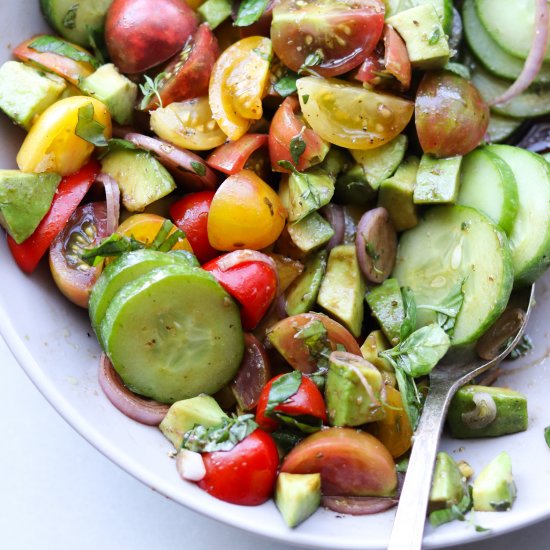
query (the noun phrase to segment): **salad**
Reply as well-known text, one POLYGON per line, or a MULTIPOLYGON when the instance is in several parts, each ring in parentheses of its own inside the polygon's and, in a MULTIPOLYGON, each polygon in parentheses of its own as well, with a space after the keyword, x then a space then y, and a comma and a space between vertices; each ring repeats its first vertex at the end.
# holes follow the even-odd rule
MULTIPOLYGON (((451 349, 472 349, 489 361, 507 347, 522 320, 507 306, 512 290, 532 284, 550 265, 550 212, 549 125, 528 120, 550 113, 549 10, 547 0, 509 0, 504 11, 497 0, 296 0, 80 0, 40 0, 41 9, 53 33, 31 37, 13 49, 13 59, 0 67, 0 110, 28 132, 17 155, 18 170, 0 170, 0 218, 13 258, 24 273, 32 274, 47 256, 54 281, 66 298, 87 310, 102 352, 98 382, 113 405, 135 421, 158 427, 174 446, 179 476, 224 501, 252 507, 273 498, 287 525, 295 528, 322 505, 342 514, 373 514, 395 506, 432 371, 451 349)), ((432 525, 463 518, 470 509, 495 512, 511 509, 516 493, 510 457, 503 451, 469 485, 472 469, 443 452, 438 455, 429 503, 432 525)), ((494 376, 459 389, 447 415, 449 431, 456 438, 495 437, 528 429, 527 396, 495 385, 494 376)), ((530 348, 528 337, 511 354, 518 357, 530 348)))

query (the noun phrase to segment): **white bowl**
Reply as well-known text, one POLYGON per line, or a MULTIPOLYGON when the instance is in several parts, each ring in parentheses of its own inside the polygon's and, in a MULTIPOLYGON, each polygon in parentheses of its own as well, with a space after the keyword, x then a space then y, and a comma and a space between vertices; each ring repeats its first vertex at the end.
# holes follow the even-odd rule
MULTIPOLYGON (((44 264, 30 277, 23 275, 12 260, 4 240, 0 239, 0 260, 2 267, 2 283, 0 297, 0 331, 21 365, 41 392, 66 420, 100 451, 135 477, 166 496, 194 510, 231 525, 285 542, 319 548, 381 549, 386 547, 393 519, 393 512, 363 517, 342 517, 325 510, 319 510, 315 516, 294 530, 287 529, 272 502, 256 507, 239 507, 216 500, 192 484, 180 481, 169 455, 171 447, 157 429, 146 427, 127 419, 106 400, 97 383, 97 366, 100 349, 91 330, 86 313, 67 302, 57 291, 44 264)), ((484 441, 454 441, 446 438, 441 446, 456 457, 469 461, 477 472, 503 449, 511 453, 519 495, 512 511, 508 513, 476 514, 476 522, 491 529, 490 534, 498 534, 518 528, 550 516, 550 501, 546 492, 550 484, 550 453, 544 442, 543 429, 550 421, 547 403, 550 389, 550 363, 547 359, 549 342, 545 321, 550 314, 549 286, 550 280, 548 275, 538 288, 538 305, 528 330, 535 342, 535 350, 524 359, 506 365, 507 373, 500 381, 529 395, 530 427, 526 433, 484 441)), ((11 47, 35 33, 47 30, 39 14, 38 0, 2 0, 2 17, 0 21, 0 62, 9 59, 11 47)), ((487 536, 476 532, 470 524, 455 522, 435 530, 427 527, 426 548, 446 547, 487 536)), ((24 134, 2 117, 0 128, 0 167, 15 168, 15 156, 24 134)))

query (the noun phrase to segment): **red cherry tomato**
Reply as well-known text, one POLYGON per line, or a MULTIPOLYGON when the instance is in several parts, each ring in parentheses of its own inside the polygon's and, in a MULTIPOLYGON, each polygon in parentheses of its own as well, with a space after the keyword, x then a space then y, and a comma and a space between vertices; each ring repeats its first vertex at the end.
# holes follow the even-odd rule
POLYGON ((323 160, 330 147, 317 133, 305 124, 299 115, 300 107, 297 97, 290 96, 286 98, 274 115, 271 124, 269 134, 269 150, 273 171, 286 172, 279 164, 279 161, 284 160, 295 164, 291 154, 291 140, 300 136, 306 146, 304 152, 300 155, 297 170, 302 171, 323 160))
POLYGON ((268 136, 264 134, 247 134, 237 140, 228 142, 214 150, 209 156, 206 161, 209 166, 228 175, 233 175, 244 169, 251 155, 260 148, 267 145, 268 140, 268 136))
POLYGON ((223 271, 220 264, 227 255, 221 256, 202 266, 205 270, 210 272, 227 292, 233 296, 241 306, 241 318, 244 329, 249 331, 255 328, 265 314, 276 295, 277 289, 277 275, 274 269, 266 263, 258 261, 250 261, 246 256, 247 250, 231 252, 231 254, 244 253, 242 262, 223 271))
POLYGON ((375 84, 380 75, 384 69, 383 61, 381 57, 380 47, 377 47, 364 61, 353 78, 362 82, 375 84))
POLYGON ((384 42, 385 50, 384 64, 387 71, 395 77, 402 85, 404 89, 409 89, 411 80, 411 65, 407 49, 405 43, 399 34, 390 25, 385 25, 383 38, 384 42))
POLYGON ((271 497, 274 489, 279 461, 277 448, 271 436, 258 428, 242 441, 229 451, 219 451, 202 454, 207 475, 197 484, 204 490, 218 499, 235 504, 252 506, 261 504, 271 497))
POLYGON ((170 210, 170 215, 175 224, 186 233, 187 239, 191 245, 193 251, 200 263, 206 262, 220 254, 210 244, 208 238, 207 227, 208 215, 215 191, 203 191, 190 194, 184 197, 171 205, 170 210))
MULTIPOLYGON (((323 423, 327 423, 327 415, 325 402, 321 393, 313 381, 307 377, 302 375, 302 380, 297 392, 284 402, 276 406, 274 410, 289 416, 306 416, 321 419, 323 423)), ((256 417, 256 421, 261 428, 270 431, 276 430, 280 423, 275 419, 265 415, 265 413, 269 398, 269 393, 274 382, 283 375, 279 375, 270 380, 263 389, 258 402, 256 417)))
POLYGON ((90 188, 100 170, 100 165, 94 159, 73 175, 63 177, 59 185, 50 209, 31 236, 19 245, 8 235, 8 245, 13 256, 21 270, 29 274, 35 270, 40 260, 48 249, 55 238, 65 226, 78 205, 90 188))

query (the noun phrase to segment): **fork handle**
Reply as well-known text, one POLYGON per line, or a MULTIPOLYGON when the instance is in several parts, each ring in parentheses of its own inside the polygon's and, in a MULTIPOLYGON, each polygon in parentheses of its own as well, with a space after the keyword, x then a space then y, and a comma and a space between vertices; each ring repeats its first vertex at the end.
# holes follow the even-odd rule
POLYGON ((442 380, 432 380, 430 390, 425 401, 421 418, 413 439, 413 445, 389 543, 388 550, 421 550, 428 502, 431 489, 431 480, 440 437, 449 403, 453 394, 452 390, 455 385, 444 379, 442 380))

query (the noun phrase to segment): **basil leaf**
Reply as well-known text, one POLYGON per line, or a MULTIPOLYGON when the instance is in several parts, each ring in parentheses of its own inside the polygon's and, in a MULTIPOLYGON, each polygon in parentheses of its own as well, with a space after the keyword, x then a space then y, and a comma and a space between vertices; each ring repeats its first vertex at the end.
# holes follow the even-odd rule
POLYGON ((283 375, 273 382, 268 395, 268 401, 265 412, 266 416, 272 416, 274 409, 279 405, 283 403, 297 392, 302 382, 302 373, 299 371, 295 371, 283 375))
POLYGON ((289 452, 304 438, 304 434, 293 430, 287 429, 281 429, 276 431, 271 434, 277 445, 282 450, 285 455, 289 452))
POLYGON ((416 327, 417 319, 417 312, 416 303, 413 291, 408 286, 401 289, 403 302, 404 314, 404 318, 400 330, 400 341, 404 341, 409 336, 413 333, 416 327))
POLYGON ((290 144, 290 152, 293 162, 296 166, 299 164, 299 160, 301 156, 304 152, 306 148, 306 144, 301 134, 298 134, 291 139, 290 144))
POLYGON ((321 321, 314 319, 308 323, 296 333, 294 337, 303 340, 309 352, 310 356, 314 359, 321 374, 325 375, 328 371, 330 354, 333 352, 331 348, 327 330, 321 321))
POLYGON ((102 147, 108 146, 108 141, 104 134, 105 126, 98 122, 94 117, 94 108, 92 103, 89 103, 78 110, 78 121, 75 130, 76 135, 95 146, 102 147))
POLYGON ((143 98, 140 104, 140 109, 145 110, 149 104, 152 99, 156 96, 157 101, 160 108, 163 108, 163 103, 162 98, 160 94, 160 89, 163 83, 166 73, 162 72, 156 76, 154 80, 149 77, 148 75, 144 75, 145 84, 139 84, 140 89, 143 95, 143 98))
POLYGON ((53 53, 80 62, 86 62, 96 69, 100 66, 99 61, 88 53, 77 48, 71 44, 59 38, 48 35, 43 35, 33 40, 28 46, 29 48, 41 53, 53 53))
POLYGON ((311 416, 291 416, 277 411, 273 414, 275 418, 288 427, 296 429, 303 433, 310 434, 314 433, 320 430, 322 426, 322 419, 311 416))
POLYGON ((251 25, 257 21, 264 12, 268 4, 269 0, 243 0, 240 5, 236 19, 233 26, 242 27, 251 25))
POLYGON ((548 447, 550 448, 550 426, 549 426, 545 428, 544 433, 545 441, 548 447))
POLYGON ((101 151, 97 158, 101 159, 114 150, 120 149, 127 150, 135 150, 139 149, 135 144, 127 140, 118 138, 112 138, 108 140, 107 147, 101 151))
POLYGON ((396 379, 405 411, 408 417, 413 431, 415 430, 420 419, 423 403, 422 398, 417 388, 413 378, 407 374, 397 366, 395 372, 396 379))
POLYGON ((204 164, 200 162, 195 161, 191 161, 191 166, 196 175, 203 176, 205 176, 206 172, 206 168, 204 164))
POLYGON ((75 4, 71 5, 63 18, 62 23, 65 28, 70 29, 74 29, 76 26, 76 18, 79 6, 76 2, 75 4))
POLYGON ((465 521, 465 514, 472 508, 472 499, 469 490, 459 503, 448 508, 431 512, 429 516, 429 520, 432 526, 436 527, 454 520, 465 521))
POLYGON ((299 69, 297 73, 310 72, 314 72, 309 70, 310 68, 321 64, 324 59, 323 50, 319 49, 314 52, 308 55, 299 69))
POLYGON ((96 247, 85 250, 80 256, 83 261, 92 266, 96 266, 104 258, 118 256, 124 253, 141 249, 146 247, 145 243, 137 240, 132 237, 129 237, 115 233, 102 240, 96 247))
POLYGON ((439 324, 447 333, 452 334, 456 321, 461 309, 464 299, 463 285, 465 280, 463 280, 454 287, 451 290, 448 296, 438 305, 421 305, 417 306, 417 309, 431 310, 437 313, 437 321, 439 324))
POLYGON ((396 471, 399 473, 406 473, 409 463, 409 457, 405 457, 400 460, 396 464, 396 471))
POLYGON ((294 72, 287 74, 277 81, 274 85, 275 90, 280 96, 285 97, 289 96, 297 92, 296 82, 298 75, 294 72))
POLYGON ((304 105, 308 103, 309 99, 309 94, 304 94, 302 97, 302 98, 304 105))

